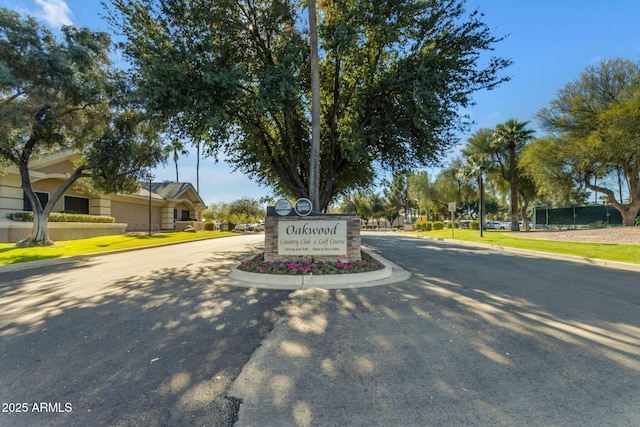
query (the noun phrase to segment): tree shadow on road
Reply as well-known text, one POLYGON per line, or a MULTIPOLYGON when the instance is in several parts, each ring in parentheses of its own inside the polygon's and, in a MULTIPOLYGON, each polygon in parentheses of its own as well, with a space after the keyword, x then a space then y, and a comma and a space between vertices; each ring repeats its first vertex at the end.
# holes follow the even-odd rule
POLYGON ((0 425, 58 425, 63 426, 112 425, 148 426, 153 425, 231 425, 240 402, 225 394, 227 388, 280 316, 282 302, 287 299, 288 292, 231 287, 222 280, 232 260, 221 261, 215 253, 208 262, 179 269, 163 269, 114 282, 94 293, 89 289, 73 288, 49 275, 42 274, 37 281, 15 280, 1 288, 0 335, 2 342, 2 362, 0 387, 3 391, 3 400, 28 403, 59 402, 63 410, 57 413, 1 414, 0 425), (64 412, 65 403, 71 403, 72 411, 64 412))
MULTIPOLYGON (((432 275, 424 273, 429 262, 423 254, 401 260, 404 266, 418 265, 409 281, 383 287, 326 291, 317 289, 298 291, 285 303, 286 321, 278 324, 229 391, 244 400, 239 426, 254 425, 263 419, 274 425, 317 426, 334 425, 567 425, 634 425, 640 418, 640 319, 619 312, 599 306, 598 298, 575 295, 566 300, 557 289, 567 285, 567 277, 554 277, 549 260, 530 258, 523 269, 498 271, 488 280, 480 281, 476 271, 461 268, 459 258, 449 265, 431 266, 432 275), (516 285, 522 276, 535 271, 541 283, 541 292, 516 285)), ((448 249, 459 255, 498 257, 487 261, 499 265, 514 261, 509 254, 479 255, 454 244, 448 249)), ((582 266, 591 275, 604 278, 608 272, 600 267, 582 266)), ((637 279, 636 273, 621 273, 630 279, 637 279)))

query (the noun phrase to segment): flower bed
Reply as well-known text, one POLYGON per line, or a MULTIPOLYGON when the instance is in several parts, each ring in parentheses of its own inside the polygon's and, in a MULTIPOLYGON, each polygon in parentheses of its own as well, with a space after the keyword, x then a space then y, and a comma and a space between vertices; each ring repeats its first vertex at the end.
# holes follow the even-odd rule
POLYGON ((303 259, 295 261, 290 261, 268 262, 264 261, 264 253, 259 254, 253 258, 243 261, 238 270, 255 273, 283 275, 316 275, 339 274, 345 274, 367 272, 383 269, 384 265, 367 253, 361 252, 362 259, 358 261, 344 261, 338 260, 334 262, 314 262, 314 259, 303 259))

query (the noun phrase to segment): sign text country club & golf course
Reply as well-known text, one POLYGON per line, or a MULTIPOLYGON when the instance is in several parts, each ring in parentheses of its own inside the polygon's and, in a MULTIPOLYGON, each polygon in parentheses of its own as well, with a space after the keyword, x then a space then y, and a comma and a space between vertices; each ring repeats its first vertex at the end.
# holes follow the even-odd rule
POLYGON ((310 222, 290 221, 278 221, 278 255, 347 255, 347 222, 343 220, 336 221, 326 220, 318 220, 310 222))

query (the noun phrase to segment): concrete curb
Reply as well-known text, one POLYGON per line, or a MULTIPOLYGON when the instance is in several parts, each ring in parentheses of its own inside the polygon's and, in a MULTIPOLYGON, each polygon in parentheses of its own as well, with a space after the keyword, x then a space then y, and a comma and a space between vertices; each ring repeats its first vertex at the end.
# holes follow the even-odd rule
POLYGON ((41 260, 21 262, 10 264, 0 265, 0 273, 8 273, 41 267, 47 267, 55 265, 59 265, 76 262, 88 258, 97 257, 105 255, 115 254, 155 248, 163 246, 170 246, 201 241, 232 237, 236 237, 236 235, 230 235, 228 236, 206 237, 188 240, 162 243, 152 245, 127 248, 69 256, 54 258, 49 258, 41 260))
POLYGON ((636 264, 607 260, 548 252, 517 248, 473 242, 468 242, 459 240, 443 238, 439 238, 428 236, 421 236, 406 234, 405 235, 416 238, 453 243, 474 247, 488 248, 505 252, 510 252, 516 254, 527 255, 542 258, 567 261, 602 267, 636 272, 640 272, 640 264, 636 264))
POLYGON ((316 288, 325 289, 342 289, 381 286, 406 280, 412 275, 397 265, 370 250, 362 248, 365 252, 377 259, 384 265, 383 269, 364 273, 338 274, 318 276, 306 275, 297 275, 293 276, 251 273, 238 270, 237 266, 232 267, 228 277, 236 282, 229 284, 245 287, 255 287, 264 289, 293 290, 316 288))

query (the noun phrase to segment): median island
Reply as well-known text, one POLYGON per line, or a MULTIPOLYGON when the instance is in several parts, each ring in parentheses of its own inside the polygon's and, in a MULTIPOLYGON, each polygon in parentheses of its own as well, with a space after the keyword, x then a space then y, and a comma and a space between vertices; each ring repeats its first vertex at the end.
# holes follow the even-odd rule
POLYGON ((281 275, 319 275, 342 274, 360 273, 380 270, 385 267, 382 263, 366 252, 362 251, 360 260, 352 260, 320 261, 313 258, 302 258, 295 260, 265 261, 264 253, 261 253, 250 259, 244 260, 238 268, 238 270, 252 273, 281 275))

